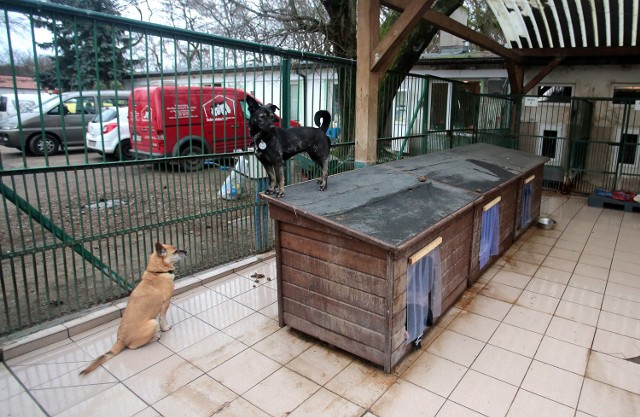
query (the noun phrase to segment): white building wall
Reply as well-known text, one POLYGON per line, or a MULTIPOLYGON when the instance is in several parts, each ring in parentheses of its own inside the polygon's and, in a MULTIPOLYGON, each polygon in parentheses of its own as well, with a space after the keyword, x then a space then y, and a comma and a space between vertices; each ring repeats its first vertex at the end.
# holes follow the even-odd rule
MULTIPOLYGON (((612 97, 614 86, 625 85, 640 85, 640 65, 601 65, 597 66, 593 65, 591 66, 559 66, 542 80, 541 84, 562 84, 574 86, 574 96, 581 97, 612 97)), ((525 71, 525 83, 536 75, 543 67, 533 67, 525 71)))

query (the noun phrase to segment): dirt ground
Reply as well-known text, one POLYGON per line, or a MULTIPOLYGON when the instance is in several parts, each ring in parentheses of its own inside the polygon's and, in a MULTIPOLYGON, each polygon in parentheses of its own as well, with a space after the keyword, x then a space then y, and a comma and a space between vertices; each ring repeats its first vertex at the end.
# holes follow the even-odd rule
POLYGON ((30 157, 23 158, 20 152, 0 147, 1 166, 0 175, 5 189, 12 190, 44 217, 39 221, 16 207, 9 199, 3 198, 0 207, 0 244, 2 289, 0 335, 124 296, 142 273, 147 257, 156 241, 171 243, 190 252, 188 259, 179 266, 178 277, 209 268, 255 253, 257 244, 271 245, 271 231, 265 231, 266 241, 255 242, 255 215, 265 216, 264 226, 270 224, 266 217, 266 206, 255 207, 257 181, 245 181, 244 196, 233 200, 222 199, 219 191, 231 171, 227 167, 214 166, 195 172, 181 172, 174 167, 159 166, 148 163, 115 164, 108 160, 106 165, 100 155, 77 151, 48 158, 30 157), (17 175, 15 170, 26 167, 35 169, 17 175))

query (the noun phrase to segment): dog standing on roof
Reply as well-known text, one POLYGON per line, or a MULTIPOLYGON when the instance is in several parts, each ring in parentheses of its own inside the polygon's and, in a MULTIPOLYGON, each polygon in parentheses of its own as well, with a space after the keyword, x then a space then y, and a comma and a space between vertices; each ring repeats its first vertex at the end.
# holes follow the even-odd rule
POLYGON ((274 122, 279 121, 274 112, 280 108, 272 104, 262 105, 248 95, 247 100, 250 116, 249 125, 254 144, 255 155, 265 168, 269 177, 270 187, 264 192, 279 197, 284 197, 284 162, 300 152, 307 152, 309 156, 322 170, 322 177, 318 181, 320 185, 319 189, 323 191, 327 189, 328 166, 330 155, 330 140, 326 133, 331 121, 331 114, 325 110, 317 111, 314 117, 314 122, 320 128, 308 127, 301 127, 285 129, 275 127, 274 122))

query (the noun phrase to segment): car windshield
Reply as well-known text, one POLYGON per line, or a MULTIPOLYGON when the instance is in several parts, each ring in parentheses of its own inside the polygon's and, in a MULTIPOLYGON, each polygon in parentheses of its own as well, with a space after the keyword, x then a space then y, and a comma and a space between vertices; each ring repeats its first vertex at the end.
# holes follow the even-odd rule
POLYGON ((103 110, 102 113, 96 115, 91 121, 93 123, 107 122, 112 120, 116 118, 117 114, 117 112, 115 108, 110 108, 103 110))

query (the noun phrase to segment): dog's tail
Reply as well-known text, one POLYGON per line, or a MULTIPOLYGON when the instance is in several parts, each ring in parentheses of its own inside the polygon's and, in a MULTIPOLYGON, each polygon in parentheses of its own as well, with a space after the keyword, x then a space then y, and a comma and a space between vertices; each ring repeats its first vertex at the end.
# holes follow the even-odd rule
POLYGON ((331 119, 331 115, 328 111, 324 110, 320 110, 315 113, 314 120, 315 124, 326 134, 327 131, 330 125, 331 119), (322 124, 321 125, 320 120, 322 120, 322 124))
POLYGON ((101 365, 119 353, 125 348, 125 344, 118 339, 109 352, 107 352, 99 357, 95 360, 86 368, 80 372, 80 375, 85 375, 95 370, 101 365))

